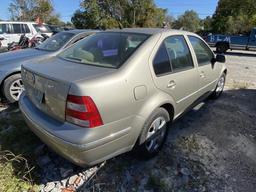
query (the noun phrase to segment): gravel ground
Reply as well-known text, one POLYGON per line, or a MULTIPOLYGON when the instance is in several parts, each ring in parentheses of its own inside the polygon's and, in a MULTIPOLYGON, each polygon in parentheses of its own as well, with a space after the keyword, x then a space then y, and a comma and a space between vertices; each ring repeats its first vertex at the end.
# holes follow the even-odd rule
MULTIPOLYGON (((39 168, 39 173, 40 177, 39 182, 42 191, 60 191, 65 187, 70 189, 69 191, 78 189, 78 191, 130 191, 209 191, 238 192, 243 191, 250 192, 254 192, 256 187, 256 126, 255 122, 256 116, 256 52, 241 52, 233 51, 227 53, 227 64, 228 70, 227 85, 223 94, 218 100, 208 100, 198 106, 176 122, 171 126, 167 142, 158 157, 147 161, 139 161, 130 154, 125 154, 110 160, 100 166, 85 170, 81 168, 76 167, 49 150, 49 149, 39 142, 33 154, 37 159, 36 163, 39 168)), ((8 109, 8 105, 0 108, 0 120, 6 118, 15 108, 8 109)))

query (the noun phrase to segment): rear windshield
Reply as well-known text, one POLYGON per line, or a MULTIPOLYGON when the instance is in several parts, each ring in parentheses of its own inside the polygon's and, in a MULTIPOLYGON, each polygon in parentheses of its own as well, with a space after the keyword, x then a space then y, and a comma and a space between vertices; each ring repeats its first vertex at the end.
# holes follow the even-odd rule
POLYGON ((52 32, 48 26, 46 25, 33 24, 33 25, 37 32, 44 33, 52 33, 52 32))
POLYGON ((145 34, 123 33, 115 32, 101 32, 103 33, 98 33, 78 42, 78 43, 62 52, 59 56, 64 59, 74 61, 85 64, 89 65, 93 65, 102 67, 117 68, 121 66, 132 54, 149 36, 145 34))
POLYGON ((64 32, 60 32, 44 41, 44 42, 36 47, 37 49, 49 51, 56 51, 63 47, 74 35, 73 33, 64 32))

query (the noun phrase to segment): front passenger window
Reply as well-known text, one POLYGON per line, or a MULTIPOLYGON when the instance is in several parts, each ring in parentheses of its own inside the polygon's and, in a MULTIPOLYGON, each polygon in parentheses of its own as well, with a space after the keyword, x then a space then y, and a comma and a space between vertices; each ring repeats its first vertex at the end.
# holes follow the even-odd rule
POLYGON ((199 67, 200 66, 207 64, 210 64, 212 59, 214 56, 212 52, 208 46, 200 39, 194 36, 189 36, 189 39, 192 45, 196 55, 199 67))

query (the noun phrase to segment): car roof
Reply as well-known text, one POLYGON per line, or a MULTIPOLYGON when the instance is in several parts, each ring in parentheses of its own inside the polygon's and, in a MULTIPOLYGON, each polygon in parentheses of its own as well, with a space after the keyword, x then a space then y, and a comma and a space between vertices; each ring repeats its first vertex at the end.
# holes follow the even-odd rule
MULTIPOLYGON (((21 21, 0 21, 1 24, 6 24, 4 23, 9 24, 13 24, 11 23, 18 24, 25 24, 23 23, 28 24, 39 24, 35 22, 29 22, 25 21, 27 22, 21 21)), ((43 23, 44 25, 46 24, 44 23, 43 23)))
POLYGON ((155 34, 171 32, 175 33, 184 34, 193 34, 193 33, 181 30, 177 30, 164 28, 125 28, 121 29, 117 29, 107 30, 105 31, 112 32, 116 32, 133 33, 137 33, 153 35, 155 34))

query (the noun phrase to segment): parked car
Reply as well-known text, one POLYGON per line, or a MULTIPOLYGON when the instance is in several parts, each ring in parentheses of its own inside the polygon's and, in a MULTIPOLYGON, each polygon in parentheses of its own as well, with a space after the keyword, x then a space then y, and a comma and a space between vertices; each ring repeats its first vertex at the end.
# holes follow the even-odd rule
POLYGON ((192 106, 210 94, 216 98, 223 92, 227 70, 224 64, 226 56, 220 55, 215 56, 207 44, 197 35, 189 32, 161 29, 124 29, 101 32, 93 35, 60 53, 58 56, 36 62, 26 62, 22 69, 22 77, 26 91, 22 95, 19 101, 20 108, 29 127, 43 141, 57 152, 74 163, 81 166, 93 165, 133 149, 142 157, 149 158, 156 155, 162 147, 169 128, 168 124, 179 117, 192 106))
POLYGON ((93 30, 71 30, 73 31, 61 32, 55 35, 43 42, 43 43, 32 49, 17 50, 13 52, 1 53, 0 56, 0 87, 2 97, 4 97, 10 102, 14 102, 18 100, 20 95, 23 90, 23 85, 20 72, 21 70, 21 65, 24 61, 32 59, 34 60, 39 59, 43 60, 49 57, 56 55, 64 49, 87 36, 97 32, 93 30))
POLYGON ((14 43, 12 42, 18 43, 20 39, 20 36, 24 34, 30 39, 37 35, 44 34, 48 35, 49 37, 52 35, 52 31, 49 29, 47 25, 43 24, 41 24, 41 25, 35 22, 28 22, 0 21, 0 38, 4 38, 4 40, 2 42, 2 47, 7 47, 9 43, 14 43))
POLYGON ((256 49, 256 28, 253 28, 249 34, 247 35, 232 35, 214 34, 210 33, 206 36, 205 37, 206 42, 211 46, 214 47, 216 47, 216 51, 219 53, 224 53, 228 50, 230 49, 233 50, 250 50, 255 51, 256 49))

